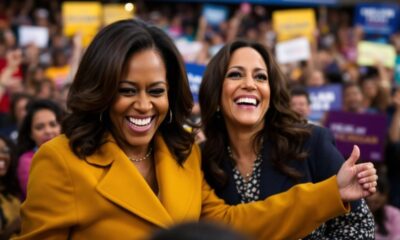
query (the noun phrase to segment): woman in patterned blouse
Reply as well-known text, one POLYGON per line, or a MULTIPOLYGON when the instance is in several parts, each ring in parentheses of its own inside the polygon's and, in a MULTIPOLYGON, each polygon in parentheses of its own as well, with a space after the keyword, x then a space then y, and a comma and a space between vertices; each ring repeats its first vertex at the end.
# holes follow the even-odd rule
MULTIPOLYGON (((218 196, 224 199, 228 203, 233 205, 255 201, 287 190, 295 184, 307 182, 319 182, 336 174, 344 160, 342 156, 335 147, 333 139, 329 132, 324 128, 307 124, 305 120, 300 119, 290 108, 289 94, 286 86, 286 82, 271 53, 260 44, 242 40, 238 40, 223 47, 210 62, 207 67, 200 89, 199 99, 204 130, 207 139, 203 146, 203 168, 207 181, 215 190, 218 196)), ((304 239, 361 239, 365 240, 374 238, 374 224, 373 217, 365 203, 363 199, 352 203, 352 211, 347 215, 330 220, 309 235, 304 239)))

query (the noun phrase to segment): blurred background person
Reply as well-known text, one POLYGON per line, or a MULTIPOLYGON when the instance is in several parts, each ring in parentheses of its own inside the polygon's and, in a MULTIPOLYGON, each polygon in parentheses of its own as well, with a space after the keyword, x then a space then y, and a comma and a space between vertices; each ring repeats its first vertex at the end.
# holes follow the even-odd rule
POLYGON ((16 151, 15 146, 12 141, 5 137, 0 135, 0 239, 9 239, 13 235, 19 232, 20 226, 20 199, 20 190, 18 184, 16 173, 17 160, 16 155, 16 151))
POLYGON ((370 196, 366 198, 369 207, 374 216, 375 222, 375 229, 376 227, 375 236, 376 240, 400 240, 400 209, 390 205, 388 202, 389 192, 389 184, 385 175, 385 174, 380 173, 377 188, 377 192, 370 196))
POLYGON ((18 177, 19 183, 22 193, 22 199, 24 199, 26 195, 30 167, 33 156, 39 147, 44 143, 59 135, 61 132, 61 126, 60 124, 62 120, 63 112, 61 108, 55 103, 49 100, 32 100, 27 106, 27 112, 20 129, 18 139, 18 177))

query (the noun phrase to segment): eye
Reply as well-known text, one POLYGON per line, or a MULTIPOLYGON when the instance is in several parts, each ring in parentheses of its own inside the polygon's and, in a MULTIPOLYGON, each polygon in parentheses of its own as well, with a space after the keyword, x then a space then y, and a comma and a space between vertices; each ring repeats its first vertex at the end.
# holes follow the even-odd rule
POLYGON ((260 73, 255 75, 255 79, 259 81, 267 81, 268 80, 268 76, 266 74, 260 73))
POLYGON ((37 124, 39 125, 34 125, 33 128, 38 131, 42 130, 44 128, 44 124, 37 124))
POLYGON ((51 127, 57 127, 58 126, 58 122, 54 121, 51 121, 50 124, 51 127))
POLYGON ((162 96, 166 91, 166 89, 164 88, 153 88, 148 91, 150 95, 158 97, 158 96, 162 96))
POLYGON ((242 75, 240 72, 236 71, 232 71, 232 72, 227 73, 226 77, 228 78, 235 79, 239 79, 243 76, 242 75))
POLYGON ((137 93, 137 89, 132 87, 122 87, 118 89, 118 91, 121 95, 128 96, 132 96, 136 94, 137 93))

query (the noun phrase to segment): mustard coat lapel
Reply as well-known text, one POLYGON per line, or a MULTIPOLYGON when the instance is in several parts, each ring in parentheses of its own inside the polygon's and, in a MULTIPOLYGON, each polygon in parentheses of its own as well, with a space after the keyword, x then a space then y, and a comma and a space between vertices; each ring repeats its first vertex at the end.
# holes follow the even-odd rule
POLYGON ((121 207, 146 220, 160 227, 166 227, 172 224, 173 222, 172 218, 136 168, 123 152, 117 145, 113 139, 111 139, 101 147, 100 152, 91 156, 87 160, 88 163, 102 166, 109 164, 111 165, 108 171, 105 175, 99 182, 96 188, 99 193, 112 202, 121 207))
MULTIPOLYGON (((193 166, 188 166, 189 162, 197 162, 188 160, 181 167, 173 157, 162 137, 159 135, 155 137, 155 150, 156 170, 157 180, 159 185, 160 199, 166 209, 173 219, 177 221, 190 218, 188 214, 191 210, 190 206, 193 201, 195 191, 199 190, 201 186, 197 186, 194 184, 193 177, 194 171, 193 166)), ((192 154, 189 158, 194 156, 192 154)))

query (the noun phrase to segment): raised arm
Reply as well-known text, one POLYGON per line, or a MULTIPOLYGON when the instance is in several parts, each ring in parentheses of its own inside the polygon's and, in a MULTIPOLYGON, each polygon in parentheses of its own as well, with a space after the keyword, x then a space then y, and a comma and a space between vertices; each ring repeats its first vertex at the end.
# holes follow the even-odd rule
POLYGON ((258 239, 298 239, 305 236, 329 219, 348 212, 349 210, 348 204, 342 204, 345 202, 359 199, 375 191, 376 179, 377 179, 373 165, 367 164, 354 165, 359 156, 359 150, 356 146, 350 157, 342 166, 338 175, 316 184, 300 184, 283 193, 272 196, 262 201, 232 206, 225 205, 222 200, 218 199, 211 188, 203 181, 203 196, 202 217, 221 220, 239 230, 249 234, 258 239))

